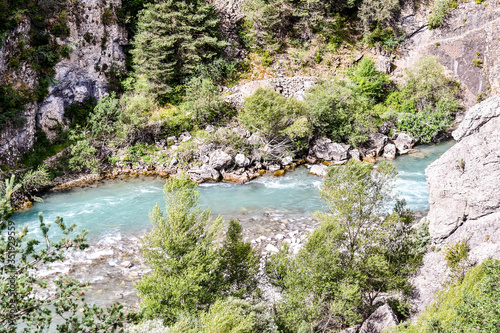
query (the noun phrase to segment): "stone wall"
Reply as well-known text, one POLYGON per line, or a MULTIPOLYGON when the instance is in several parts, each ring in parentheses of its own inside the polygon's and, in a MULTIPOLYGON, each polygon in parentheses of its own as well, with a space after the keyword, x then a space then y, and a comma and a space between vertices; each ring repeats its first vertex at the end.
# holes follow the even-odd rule
POLYGON ((301 100, 303 99, 308 88, 309 88, 317 82, 317 77, 312 77, 297 76, 295 77, 287 77, 275 78, 253 81, 231 88, 226 93, 227 95, 226 100, 231 103, 235 107, 243 107, 244 99, 254 94, 256 90, 260 88, 267 89, 272 89, 286 97, 292 97, 301 100))
POLYGON ((436 250, 428 253, 424 259, 424 264, 414 283, 418 291, 416 305, 420 311, 430 303, 435 292, 440 289, 447 276, 447 268, 443 253, 446 246, 465 239, 470 247, 470 257, 472 262, 480 262, 490 256, 500 259, 500 196, 498 192, 500 184, 500 117, 500 94, 484 101, 468 110, 463 121, 453 135, 458 143, 427 168, 426 175, 429 186, 429 196, 430 210, 428 216, 430 234, 436 250))

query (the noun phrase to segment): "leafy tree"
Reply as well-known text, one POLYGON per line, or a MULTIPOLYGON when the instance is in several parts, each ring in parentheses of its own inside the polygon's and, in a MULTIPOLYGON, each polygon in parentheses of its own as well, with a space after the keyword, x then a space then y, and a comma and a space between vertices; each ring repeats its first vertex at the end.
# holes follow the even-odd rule
POLYGON ((373 166, 363 162, 350 161, 344 168, 330 168, 320 192, 328 207, 328 212, 319 212, 315 215, 321 222, 320 227, 311 234, 304 246, 295 257, 291 255, 286 247, 271 259, 267 269, 273 283, 283 289, 283 301, 278 305, 277 312, 278 319, 284 331, 291 332, 301 325, 319 331, 338 330, 358 323, 371 314, 374 308, 377 297, 383 292, 398 292, 407 296, 412 288, 407 279, 417 269, 426 250, 412 229, 413 217, 412 213, 404 208, 404 203, 398 201, 392 213, 386 210, 392 199, 391 190, 396 173, 392 165, 383 163, 373 173, 373 166))
POLYGON ((90 129, 90 136, 107 140, 111 139, 111 135, 114 134, 117 129, 121 113, 121 108, 120 101, 114 92, 100 99, 88 117, 87 123, 88 122, 90 129))
POLYGON ((218 262, 217 257, 218 253, 215 241, 220 232, 221 224, 221 217, 212 221, 210 209, 201 211, 198 207, 199 194, 196 190, 196 183, 191 182, 187 176, 182 176, 168 179, 165 185, 165 194, 166 210, 164 215, 157 204, 150 214, 153 230, 144 237, 142 248, 144 257, 152 269, 152 273, 146 276, 136 285, 147 318, 158 316, 164 319, 166 323, 173 323, 181 313, 205 309, 216 300, 218 288, 215 284, 218 262))
POLYGON ((193 77, 186 85, 186 94, 185 101, 180 107, 187 112, 191 113, 192 118, 199 124, 204 124, 212 122, 219 119, 227 114, 229 110, 229 106, 219 94, 219 87, 214 84, 211 79, 199 77, 193 77))
POLYGON ((348 73, 349 78, 355 83, 354 89, 360 93, 372 99, 376 102, 380 100, 384 91, 383 85, 389 83, 389 76, 377 71, 374 61, 368 58, 363 58, 360 63, 353 67, 348 73))
POLYGON ((138 32, 133 41, 134 48, 131 52, 134 57, 135 70, 137 75, 146 77, 149 82, 149 91, 159 97, 163 97, 172 91, 172 87, 179 84, 193 73, 197 65, 211 62, 216 59, 222 48, 228 44, 220 40, 217 33, 219 20, 212 3, 201 0, 159 0, 146 5, 138 20, 138 32))
POLYGON ((0 287, 0 331, 14 333, 19 331, 18 327, 25 326, 24 332, 87 332, 123 332, 123 326, 125 322, 135 320, 135 314, 125 315, 122 310, 122 305, 117 303, 107 309, 103 309, 94 305, 85 303, 83 295, 86 285, 68 277, 61 277, 51 283, 39 277, 36 272, 42 267, 51 263, 63 261, 66 251, 88 248, 85 238, 88 232, 84 231, 74 237, 69 236, 74 232, 76 225, 66 226, 59 216, 53 224, 45 223, 41 214, 39 227, 42 233, 42 241, 27 237, 29 227, 17 228, 11 218, 14 211, 11 205, 11 196, 21 188, 20 184, 15 185, 15 179, 13 175, 10 180, 6 180, 0 197, 0 260, 1 264, 0 287), (64 235, 59 241, 53 241, 51 231, 53 226, 59 227, 64 235), (54 325, 53 322, 55 314, 63 320, 60 324, 54 325), (55 286, 55 293, 46 293, 47 288, 55 286))
POLYGON ((406 72, 405 82, 399 86, 399 90, 389 95, 385 103, 389 113, 393 112, 397 114, 398 124, 398 130, 407 131, 423 143, 429 142, 442 131, 448 129, 453 121, 453 117, 460 107, 458 100, 458 85, 446 76, 443 68, 436 57, 422 57, 415 65, 414 67, 406 72))

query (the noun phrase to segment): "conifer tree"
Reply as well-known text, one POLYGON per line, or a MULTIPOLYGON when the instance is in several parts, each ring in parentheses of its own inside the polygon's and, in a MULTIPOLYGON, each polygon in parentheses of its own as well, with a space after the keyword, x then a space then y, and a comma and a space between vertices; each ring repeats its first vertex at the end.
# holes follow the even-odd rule
POLYGON ((182 79, 190 76, 197 65, 209 63, 219 55, 222 48, 228 44, 220 39, 217 32, 219 20, 212 3, 201 0, 157 0, 153 3, 147 5, 140 15, 138 22, 138 33, 133 42, 134 48, 133 52, 136 74, 146 77, 149 82, 149 90, 160 98, 170 91, 172 87, 180 83, 182 79))

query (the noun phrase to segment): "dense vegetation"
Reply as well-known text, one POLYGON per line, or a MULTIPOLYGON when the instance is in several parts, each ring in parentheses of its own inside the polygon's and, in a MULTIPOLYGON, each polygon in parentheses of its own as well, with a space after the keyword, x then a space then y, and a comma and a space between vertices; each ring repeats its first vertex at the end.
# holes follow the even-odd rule
POLYGON ((440 293, 436 299, 419 318, 415 324, 407 325, 401 325, 394 332, 408 333, 427 332, 441 332, 445 333, 466 332, 480 332, 489 333, 498 332, 500 328, 500 305, 498 301, 500 296, 500 260, 488 259, 478 266, 470 270, 463 278, 452 284, 440 293))
MULTIPOLYGON (((72 124, 59 132, 52 142, 40 131, 33 150, 22 159, 21 185, 14 189, 12 181, 2 186, 0 247, 3 258, 8 254, 6 231, 12 211, 11 198, 36 199, 36 193, 49 184, 52 177, 70 172, 100 173, 119 162, 130 165, 173 162, 186 166, 199 164, 199 147, 206 143, 232 154, 242 153, 258 161, 269 162, 305 155, 312 140, 322 137, 359 147, 382 126, 411 134, 422 143, 431 142, 448 130, 459 107, 459 86, 447 78, 436 57, 423 58, 397 82, 378 70, 369 56, 336 66, 331 58, 340 57, 362 45, 395 51, 405 36, 394 27, 405 1, 347 0, 247 0, 244 6, 246 16, 239 23, 239 36, 248 54, 244 59, 231 59, 224 51, 236 41, 227 41, 220 33, 220 19, 210 0, 126 0, 116 14, 129 31, 128 77, 120 83, 120 89, 99 100, 70 105, 64 114, 72 124), (257 73, 260 78, 282 59, 294 63, 289 74, 302 73, 304 69, 316 68, 321 80, 307 91, 302 101, 287 98, 271 89, 259 89, 238 108, 231 107, 221 92, 221 86, 231 86, 257 73), (172 143, 166 139, 189 131, 196 139, 180 143, 174 153, 167 150, 172 143), (232 129, 245 129, 259 137, 252 144, 232 129), (59 154, 47 167, 46 158, 59 154), (336 75, 323 75, 335 67, 336 75)), ((426 225, 415 226, 412 213, 398 200, 392 211, 385 209, 394 202, 390 192, 396 173, 388 164, 380 164, 375 171, 372 165, 352 161, 342 168, 330 168, 320 191, 329 211, 315 214, 321 224, 296 255, 285 246, 266 262, 242 238, 242 229, 237 220, 231 220, 225 233, 221 218, 213 218, 209 210, 199 210, 197 186, 185 176, 169 179, 165 185, 166 205, 164 212, 157 205, 151 213, 152 231, 142 241, 143 255, 153 271, 137 284, 142 310, 140 323, 130 328, 130 332, 334 332, 364 321, 379 304, 379 295, 390 295, 389 301, 401 317, 409 316, 410 277, 417 269, 428 246, 426 225), (266 303, 258 284, 259 278, 268 279, 283 298, 272 308, 266 303)), ((25 322, 41 332, 51 324, 53 313, 70 312, 60 331, 111 331, 122 328, 125 316, 119 304, 105 311, 79 301, 83 286, 77 281, 62 279, 57 282, 59 300, 34 296, 47 285, 32 274, 37 265, 63 259, 63 252, 73 247, 85 248, 85 234, 42 245, 27 239, 25 229, 16 233, 18 266, 13 268, 16 292, 29 297, 15 299, 20 310, 14 317, 3 311, 0 315, 0 327, 13 330, 6 322, 25 322), (75 315, 83 305, 83 317, 75 315)), ((16 90, 10 85, 0 86, 0 127, 23 120, 19 116, 28 101, 40 101, 47 93, 55 63, 70 50, 55 39, 69 34, 64 2, 48 2, 41 6, 31 0, 0 2, 0 33, 3 37, 26 16, 32 24, 28 41, 20 41, 17 52, 8 64, 15 71, 26 60, 41 78, 35 91, 16 90)), ((462 298, 457 309, 435 307, 421 322, 438 329, 459 324, 472 329, 479 305, 486 307, 484 318, 498 316, 498 307, 493 306, 498 265, 491 260, 462 279, 468 267, 458 260, 464 248, 449 252, 452 271, 457 278, 446 297, 476 279, 482 284, 462 298)), ((428 24, 433 28, 441 25, 454 2, 437 0, 428 24)), ((8 294, 2 293, 2 310, 13 301, 8 294)), ((75 229, 56 221, 67 237, 75 229)), ((49 226, 40 219, 40 228, 49 238, 49 226)), ((8 280, 2 274, 0 287, 6 291, 8 280)), ((135 321, 135 313, 126 320, 135 321)))

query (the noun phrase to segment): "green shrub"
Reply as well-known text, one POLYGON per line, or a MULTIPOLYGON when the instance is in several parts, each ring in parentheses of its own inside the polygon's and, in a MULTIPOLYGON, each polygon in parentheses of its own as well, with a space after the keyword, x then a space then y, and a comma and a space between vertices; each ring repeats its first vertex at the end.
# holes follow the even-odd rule
POLYGON ((458 6, 458 0, 434 0, 434 2, 430 12, 431 12, 427 20, 429 25, 429 29, 435 29, 441 26, 444 22, 448 14, 454 9, 458 6))
POLYGON ((6 126, 10 125, 17 126, 22 124, 25 120, 21 115, 25 105, 26 99, 22 94, 8 85, 0 85, 0 130, 3 130, 6 126))
POLYGON ((90 98, 84 102, 75 102, 64 109, 64 116, 71 121, 72 127, 81 126, 86 126, 89 118, 96 104, 96 100, 94 98, 90 98))
POLYGON ((306 95, 304 102, 310 113, 311 124, 315 130, 320 135, 325 136, 337 142, 347 142, 355 146, 357 146, 366 141, 368 133, 372 131, 375 123, 371 120, 370 109, 371 102, 369 98, 360 93, 361 89, 353 89, 346 84, 348 83, 341 81, 321 81, 310 89, 306 95))
POLYGON ((491 333, 500 331, 500 304, 498 300, 500 296, 500 260, 487 259, 480 265, 470 270, 461 281, 455 282, 446 289, 438 293, 435 301, 422 313, 414 324, 402 324, 390 332, 411 333, 443 332, 441 333, 472 332, 491 333))
POLYGON ((72 171, 81 172, 85 171, 89 171, 93 173, 98 173, 101 167, 101 163, 96 156, 97 150, 91 143, 88 139, 84 139, 83 137, 79 137, 73 145, 71 146, 70 151, 71 156, 69 160, 69 167, 72 171))
POLYGON ((196 123, 201 124, 211 123, 224 117, 229 113, 230 107, 219 94, 219 87, 214 84, 210 79, 198 77, 193 77, 186 85, 186 93, 185 102, 180 107, 185 113, 190 114, 196 123))
POLYGON ((269 140, 271 140, 283 134, 286 129, 293 124, 296 119, 306 114, 306 110, 302 103, 292 98, 286 98, 272 90, 266 90, 259 88, 254 94, 246 99, 244 108, 240 112, 238 117, 245 127, 249 130, 254 132, 258 132, 269 140))
POLYGON ((375 63, 370 59, 365 57, 360 62, 360 63, 353 67, 348 72, 348 76, 355 84, 354 90, 365 96, 371 98, 375 101, 379 101, 383 96, 384 88, 383 90, 383 85, 389 83, 389 76, 377 71, 375 63))

